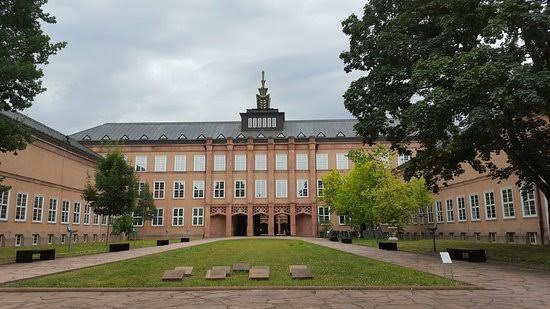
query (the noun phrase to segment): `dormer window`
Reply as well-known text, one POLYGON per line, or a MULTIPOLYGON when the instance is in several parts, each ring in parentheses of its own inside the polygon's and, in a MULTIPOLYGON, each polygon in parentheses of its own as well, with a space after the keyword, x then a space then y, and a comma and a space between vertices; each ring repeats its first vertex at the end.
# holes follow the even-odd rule
POLYGON ((159 138, 159 140, 166 140, 167 138, 168 137, 164 134, 162 134, 159 138))
POLYGON ((225 139, 226 138, 221 132, 217 137, 217 139, 225 139))
POLYGON ((261 134, 258 134, 257 138, 264 138, 266 137, 262 134, 264 133, 259 133, 261 134))
POLYGON ((110 140, 110 137, 108 135, 104 135, 102 138, 102 140, 110 140))
POLYGON ((286 136, 282 133, 280 133, 276 136, 279 138, 285 138, 286 136))
POLYGON ((140 138, 140 140, 148 140, 148 137, 146 135, 142 135, 140 138))
POLYGON ((129 139, 127 135, 123 135, 121 138, 121 140, 128 140, 129 139))
POLYGON ((206 137, 202 134, 201 134, 196 138, 199 139, 205 139, 206 137))
POLYGON ((91 140, 91 137, 89 135, 85 135, 82 139, 83 140, 91 140))
POLYGON ((177 138, 181 140, 183 139, 187 139, 187 137, 183 134, 182 134, 177 138))
POLYGON ((306 137, 304 133, 302 132, 301 132, 296 136, 299 138, 305 138, 306 137))
POLYGON ((244 134, 242 133, 241 133, 235 138, 240 139, 245 139, 246 138, 244 134))
POLYGON ((317 137, 326 137, 324 133, 323 132, 319 132, 317 135, 317 137))
POLYGON ((336 137, 345 137, 345 136, 341 131, 337 133, 336 137))

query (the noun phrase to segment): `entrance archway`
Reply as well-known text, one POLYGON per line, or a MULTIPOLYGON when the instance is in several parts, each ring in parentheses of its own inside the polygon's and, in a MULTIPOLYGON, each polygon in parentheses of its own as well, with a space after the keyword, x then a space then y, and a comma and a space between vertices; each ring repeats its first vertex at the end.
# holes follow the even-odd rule
POLYGON ((308 214, 302 214, 304 213, 296 215, 296 236, 313 236, 312 233, 312 217, 308 214))
POLYGON ((247 215, 243 214, 237 214, 233 216, 232 217, 233 236, 247 236, 247 215))
POLYGON ((268 233, 268 226, 269 216, 265 214, 261 213, 261 214, 254 215, 253 220, 253 234, 254 236, 267 235, 268 233))
POLYGON ((219 214, 218 214, 211 217, 210 226, 210 237, 224 237, 225 235, 226 218, 225 215, 219 214))
POLYGON ((275 235, 282 236, 290 236, 290 216, 286 214, 279 214, 274 216, 274 231, 275 235))

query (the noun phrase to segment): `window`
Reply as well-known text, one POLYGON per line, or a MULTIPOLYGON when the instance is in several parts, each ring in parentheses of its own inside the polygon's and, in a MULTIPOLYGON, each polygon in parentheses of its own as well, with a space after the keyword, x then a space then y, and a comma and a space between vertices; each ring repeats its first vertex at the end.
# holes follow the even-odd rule
POLYGON ((506 232, 506 242, 510 243, 514 243, 515 241, 515 233, 513 232, 506 232))
POLYGON ((152 226, 163 226, 164 220, 163 222, 164 216, 164 209, 162 208, 156 208, 156 210, 153 214, 152 221, 152 226))
POLYGON ((4 221, 8 219, 9 196, 10 192, 10 191, 3 191, 5 192, 0 192, 0 220, 4 221))
POLYGON ((133 213, 133 225, 136 226, 143 226, 143 216, 141 214, 137 213, 133 213))
POLYGON ((308 158, 307 154, 296 154, 296 170, 308 170, 308 158))
POLYGON ((288 194, 287 189, 287 181, 286 179, 280 180, 282 179, 278 179, 277 181, 276 179, 276 197, 279 198, 286 198, 288 194))
POLYGON ((443 221, 443 212, 442 205, 441 201, 436 201, 435 204, 436 204, 436 208, 437 220, 438 223, 442 223, 443 221))
POLYGON ((481 233, 479 232, 474 232, 475 240, 477 241, 481 241, 481 233))
POLYGON ((57 211, 57 206, 58 200, 54 198, 50 198, 49 200, 48 217, 48 223, 56 223, 57 211))
POLYGON ((276 164, 275 169, 278 170, 287 170, 287 154, 276 154, 276 164))
POLYGON ((173 209, 172 220, 172 225, 175 226, 184 226, 184 208, 175 208, 173 209))
POLYGON ((186 170, 186 156, 184 155, 175 155, 174 158, 174 171, 179 172, 187 171, 186 170))
POLYGON ((298 179, 297 182, 297 196, 300 197, 308 197, 308 180, 306 179, 298 179))
POLYGON ((95 212, 94 210, 93 219, 93 225, 99 225, 99 215, 95 213, 95 212))
POLYGON ((535 199, 535 191, 533 190, 528 191, 523 189, 520 189, 521 193, 521 198, 523 214, 524 217, 532 217, 537 215, 535 199))
POLYGON ((428 222, 429 223, 434 223, 434 211, 433 206, 429 206, 427 210, 428 222))
POLYGON ((255 157, 255 170, 266 170, 266 155, 264 154, 256 154, 255 157))
POLYGON ((21 234, 16 234, 15 237, 15 246, 18 247, 18 246, 22 246, 23 242, 23 235, 21 234))
POLYGON ((317 182, 317 196, 319 197, 323 197, 324 186, 323 181, 322 179, 318 179, 317 182))
POLYGON ((179 181, 174 181, 173 192, 173 198, 176 199, 183 199, 185 196, 185 182, 182 180, 177 180, 179 181))
POLYGON ((235 167, 234 166, 235 171, 245 171, 247 168, 246 155, 242 155, 235 155, 234 159, 235 167))
POLYGON ((78 234, 73 234, 73 243, 78 243, 78 234))
POLYGON ((512 189, 510 188, 505 188, 501 190, 502 196, 502 202, 504 218, 514 218, 515 216, 515 211, 513 203, 513 198, 512 189))
POLYGON ((255 194, 256 198, 266 198, 267 196, 266 180, 256 180, 255 183, 255 194))
POLYGON ((339 215, 338 217, 338 221, 339 225, 346 225, 346 216, 342 215, 339 215))
POLYGON ((138 193, 138 197, 141 197, 143 192, 144 192, 146 183, 144 182, 138 182, 137 193, 138 193))
POLYGON ((407 162, 411 159, 411 156, 409 154, 405 154, 401 153, 398 156, 398 163, 396 164, 401 165, 407 162))
POLYGON ((80 222, 80 206, 81 206, 80 202, 76 202, 74 203, 73 216, 73 223, 75 224, 79 224, 80 222))
POLYGON ((485 196, 486 217, 487 220, 492 220, 496 219, 496 214, 495 197, 493 192, 485 192, 484 196, 485 196))
POLYGON ((154 188, 153 195, 154 199, 164 199, 165 195, 164 196, 165 190, 165 182, 163 181, 155 181, 154 184, 154 188))
POLYGON ((214 181, 214 198, 225 198, 225 181, 221 180, 217 180, 219 181, 214 181))
POLYGON ((215 155, 214 158, 214 171, 225 171, 226 167, 225 166, 225 155, 215 155))
POLYGON ((50 245, 54 243, 54 235, 52 234, 48 234, 48 244, 50 244, 50 245))
POLYGON ((32 234, 32 245, 35 246, 39 245, 40 241, 40 237, 39 234, 32 234))
POLYGON ((446 208, 447 222, 451 222, 454 221, 454 213, 453 208, 452 201, 453 200, 450 199, 446 200, 446 208))
POLYGON ((147 169, 147 156, 136 156, 135 166, 135 170, 138 172, 145 172, 147 169))
POLYGON ((28 197, 27 193, 17 193, 16 206, 15 221, 26 221, 26 211, 27 207, 28 197))
POLYGON ((337 155, 336 153, 336 168, 339 170, 345 170, 349 169, 349 162, 346 154, 342 153, 338 153, 337 155))
POLYGON ((166 165, 167 157, 164 155, 160 155, 162 156, 155 156, 155 172, 165 172, 166 170, 166 165))
POLYGON ((526 236, 529 244, 537 244, 537 233, 535 232, 527 232, 526 236))
POLYGON ((234 196, 236 198, 245 198, 246 196, 246 181, 244 180, 237 180, 235 181, 234 196))
POLYGON ((61 237, 60 242, 61 244, 65 244, 66 240, 66 236, 67 238, 66 234, 62 234, 61 237))
POLYGON ((197 208, 192 208, 192 225, 195 226, 203 226, 204 222, 204 208, 202 207, 195 207, 197 208))
POLYGON ((203 155, 194 155, 194 171, 205 171, 205 156, 203 155))
POLYGON ((471 195, 470 196, 470 202, 472 221, 479 221, 480 219, 480 210, 479 197, 477 194, 473 194, 471 195))
POLYGON ((102 215, 101 220, 101 225, 107 225, 108 221, 108 216, 104 215, 102 215))
POLYGON ((466 215, 465 198, 463 197, 458 197, 457 200, 458 216, 458 220, 461 221, 466 221, 466 215))
POLYGON ((317 154, 316 157, 316 169, 319 170, 328 170, 328 154, 317 154))
POLYGON ((204 181, 200 181, 193 181, 193 198, 197 199, 200 198, 204 198, 204 181))
POLYGON ((70 223, 69 222, 70 210, 70 205, 69 201, 64 201, 66 200, 62 201, 61 219, 61 223, 66 224, 70 223))
POLYGON ((320 224, 326 224, 330 223, 330 209, 327 207, 319 207, 318 210, 318 219, 320 224))
POLYGON ((39 195, 36 195, 34 201, 33 212, 32 221, 35 222, 42 222, 43 208, 44 201, 44 197, 39 195))
POLYGON ((89 205, 85 205, 84 208, 84 218, 83 223, 87 225, 89 225, 90 221, 91 207, 89 205))

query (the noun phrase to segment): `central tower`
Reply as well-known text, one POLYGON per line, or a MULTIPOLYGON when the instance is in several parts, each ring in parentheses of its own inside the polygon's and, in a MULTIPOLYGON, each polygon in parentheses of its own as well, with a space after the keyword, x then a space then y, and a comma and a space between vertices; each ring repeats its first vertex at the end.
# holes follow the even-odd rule
POLYGON ((240 113, 241 117, 241 131, 281 131, 284 129, 285 113, 270 107, 271 99, 268 90, 265 86, 265 72, 262 71, 261 87, 258 90, 259 94, 256 94, 257 108, 255 109, 247 109, 246 113, 240 113))

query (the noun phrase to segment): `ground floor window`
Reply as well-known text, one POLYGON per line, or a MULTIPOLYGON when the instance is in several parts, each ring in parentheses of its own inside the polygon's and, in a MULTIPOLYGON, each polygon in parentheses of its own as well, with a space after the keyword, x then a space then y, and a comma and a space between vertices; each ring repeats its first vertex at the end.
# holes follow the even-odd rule
POLYGON ((93 242, 97 242, 98 238, 98 235, 97 234, 93 234, 93 242))
POLYGON ((21 234, 16 234, 15 237, 15 246, 22 246, 23 244, 23 235, 21 234))
POLYGON ((481 240, 481 236, 480 232, 475 232, 474 235, 475 235, 475 239, 476 241, 480 241, 481 240))
POLYGON ((460 234, 461 240, 466 240, 467 236, 468 235, 464 232, 461 232, 460 234))
POLYGON ((155 213, 153 214, 152 221, 152 226, 161 226, 163 225, 164 213, 164 209, 162 208, 157 208, 155 213))
POLYGON ((328 224, 330 221, 330 209, 327 207, 319 207, 318 210, 318 219, 320 224, 328 224))
POLYGON ((183 226, 184 224, 184 208, 174 208, 173 210, 173 214, 172 219, 173 217, 172 225, 175 226, 183 226))
POLYGON ((529 244, 536 244, 537 242, 537 233, 535 232, 527 232, 527 240, 529 244))
POLYGON ((61 237, 60 243, 63 244, 65 244, 66 240, 66 234, 62 234, 61 237))
POLYGON ((35 246, 39 245, 40 241, 40 237, 39 234, 33 234, 32 237, 32 242, 33 246, 35 246))
POLYGON ((346 216, 342 215, 339 215, 338 217, 339 221, 339 225, 345 225, 346 223, 346 216))
POLYGON ((515 233, 513 232, 507 232, 506 235, 506 242, 511 243, 513 243, 515 240, 515 233))
POLYGON ((141 215, 137 214, 134 213, 133 216, 133 225, 136 226, 143 226, 143 217, 141 215))
POLYGON ((78 243, 79 238, 78 234, 73 234, 73 243, 78 243))
POLYGON ((195 226, 203 226, 204 224, 204 208, 202 207, 192 208, 192 225, 195 226))
POLYGON ((54 236, 53 234, 49 234, 48 237, 48 244, 53 244, 54 242, 54 236))
POLYGON ((88 242, 88 234, 84 234, 83 237, 83 242, 88 242))
POLYGON ((496 233, 494 232, 489 232, 488 237, 490 242, 496 242, 496 233))

